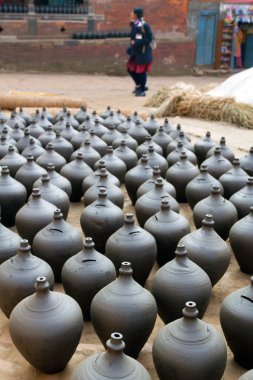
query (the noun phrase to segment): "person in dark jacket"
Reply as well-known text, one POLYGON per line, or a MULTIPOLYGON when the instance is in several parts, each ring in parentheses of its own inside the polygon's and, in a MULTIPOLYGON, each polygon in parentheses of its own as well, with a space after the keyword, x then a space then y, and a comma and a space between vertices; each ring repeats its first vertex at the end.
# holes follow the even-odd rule
POLYGON ((149 90, 146 85, 147 81, 147 73, 151 71, 153 58, 152 53, 152 49, 150 45, 153 38, 152 30, 149 24, 144 21, 143 17, 144 13, 142 8, 134 8, 131 15, 131 22, 130 45, 127 51, 129 58, 127 65, 128 72, 134 81, 136 86, 134 92, 136 96, 146 96, 145 91, 149 90))

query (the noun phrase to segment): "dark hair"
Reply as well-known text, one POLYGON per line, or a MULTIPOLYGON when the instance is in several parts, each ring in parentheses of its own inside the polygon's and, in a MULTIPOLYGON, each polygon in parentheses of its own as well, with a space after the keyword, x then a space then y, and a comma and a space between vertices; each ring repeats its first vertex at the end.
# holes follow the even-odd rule
POLYGON ((143 9, 139 7, 135 7, 133 10, 133 13, 139 18, 137 19, 141 19, 143 17, 144 13, 143 9))

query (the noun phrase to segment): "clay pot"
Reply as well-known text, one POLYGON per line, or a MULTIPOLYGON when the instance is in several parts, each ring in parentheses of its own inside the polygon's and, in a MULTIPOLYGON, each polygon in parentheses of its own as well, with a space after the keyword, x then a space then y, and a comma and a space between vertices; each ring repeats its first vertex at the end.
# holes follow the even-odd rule
POLYGON ((123 208, 124 204, 124 195, 120 188, 113 184, 108 177, 108 173, 105 168, 101 168, 101 172, 99 176, 100 180, 88 188, 85 193, 83 199, 85 207, 86 206, 87 206, 95 201, 101 188, 106 188, 108 199, 116 205, 121 208, 123 208))
POLYGON ((2 130, 2 136, 3 134, 6 138, 6 142, 10 144, 16 145, 16 141, 10 136, 10 132, 7 127, 4 127, 2 130))
POLYGON ((15 218, 16 214, 20 208, 24 205, 26 201, 27 193, 25 186, 10 176, 8 166, 3 166, 1 171, 0 182, 0 194, 1 216, 2 224, 7 227, 15 226, 15 218))
POLYGON ((7 121, 8 119, 8 118, 2 110, 0 107, 0 120, 7 121))
POLYGON ((111 146, 112 145, 114 140, 120 136, 120 132, 116 130, 116 127, 114 126, 108 126, 107 124, 108 129, 106 133, 101 136, 101 139, 109 146, 111 146))
POLYGON ((123 262, 119 271, 119 277, 98 292, 93 299, 91 306, 91 320, 96 333, 105 347, 107 338, 114 331, 121 331, 125 338, 126 347, 125 348, 125 353, 130 356, 136 358, 153 330, 157 314, 157 309, 155 300, 151 293, 136 282, 132 277, 132 271, 131 264, 127 262, 123 262))
POLYGON ((182 152, 180 156, 180 160, 175 164, 170 167, 169 168, 166 173, 166 180, 174 185, 176 192, 176 198, 178 202, 183 202, 183 203, 187 202, 185 193, 187 184, 194 178, 199 174, 199 169, 189 161, 185 152, 182 152))
MULTIPOLYGON (((26 125, 29 125, 31 123, 32 119, 31 115, 24 111, 25 110, 21 107, 20 106, 18 116, 22 118, 24 120, 25 120, 26 125)), ((1 120, 1 116, 0 118, 1 120)))
POLYGON ((176 148, 167 156, 167 160, 169 167, 173 165, 179 161, 181 153, 185 152, 187 155, 188 160, 195 166, 197 165, 197 159, 194 153, 185 147, 183 142, 179 140, 177 143, 177 148, 176 148))
MULTIPOLYGON (((179 135, 167 146, 166 153, 167 156, 174 150, 177 148, 179 140, 180 141, 182 141, 185 147, 189 150, 193 152, 194 152, 194 149, 192 145, 189 141, 185 135, 186 134, 182 131, 180 131, 179 135)), ((172 135, 173 134, 168 135, 171 137, 172 135)))
POLYGON ((248 178, 248 174, 240 167, 240 163, 239 159, 234 159, 232 163, 232 168, 230 169, 219 178, 219 181, 222 185, 224 190, 224 194, 225 198, 229 199, 232 195, 243 188, 246 184, 248 178))
POLYGON ((152 177, 152 169, 148 163, 148 160, 147 155, 143 155, 141 158, 140 162, 137 164, 135 168, 133 168, 126 173, 125 180, 125 184, 128 195, 131 200, 131 201, 134 206, 137 199, 137 191, 140 185, 152 177))
POLYGON ((99 153, 101 157, 105 155, 107 151, 107 145, 101 138, 97 136, 94 129, 91 129, 90 132, 90 139, 91 147, 99 153))
MULTIPOLYGON (((68 196, 69 198, 71 195, 72 189, 70 181, 66 178, 62 176, 58 173, 55 170, 55 169, 54 165, 49 163, 47 167, 47 173, 49 177, 51 183, 59 188, 65 192, 68 196)), ((39 179, 35 181, 33 187, 40 187, 42 181, 40 177, 39 179)))
POLYGON ((92 169, 83 161, 83 157, 82 153, 79 152, 74 161, 72 161, 69 163, 63 166, 60 172, 61 176, 62 175, 70 181, 72 187, 72 191, 70 199, 71 202, 79 202, 82 195, 83 195, 82 184, 83 181, 85 177, 92 173, 92 169))
POLYGON ((40 166, 34 161, 34 157, 32 155, 28 155, 27 158, 27 162, 16 172, 15 179, 24 185, 27 191, 27 197, 29 197, 32 191, 34 182, 42 176, 42 174, 46 174, 46 170, 40 166))
POLYGON ((159 269, 154 275, 151 287, 151 291, 156 300, 158 309, 158 314, 165 324, 173 321, 179 318, 182 311, 182 305, 184 305, 187 299, 194 299, 199 304, 199 318, 203 317, 210 301, 212 292, 212 286, 209 278, 205 271, 188 258, 186 249, 184 245, 178 245, 175 254, 175 258, 159 269))
POLYGON ((153 115, 151 115, 149 119, 144 125, 145 128, 151 136, 155 135, 155 134, 157 131, 160 125, 155 119, 155 116, 153 115))
POLYGON ((202 226, 201 228, 186 235, 178 243, 185 245, 188 255, 189 259, 191 260, 201 267, 208 275, 210 279, 213 286, 219 281, 226 271, 229 265, 230 261, 230 251, 228 245, 213 229, 214 223, 212 215, 206 214, 204 219, 202 221, 202 226))
POLYGON ((136 121, 133 126, 131 126, 128 130, 128 134, 137 141, 138 145, 142 144, 145 140, 146 138, 149 134, 142 124, 141 124, 140 120, 136 120, 136 121))
POLYGON ((172 210, 178 213, 179 211, 179 206, 177 202, 168 192, 164 191, 162 179, 158 178, 155 183, 155 188, 146 193, 137 199, 135 206, 136 215, 138 222, 141 227, 144 227, 144 225, 148 219, 159 211, 162 199, 168 198, 172 210))
POLYGON ((73 136, 70 141, 74 149, 75 150, 79 149, 82 143, 83 142, 88 139, 90 139, 90 133, 88 131, 86 126, 83 126, 77 134, 73 135, 73 136))
POLYGON ((43 107, 41 112, 41 116, 43 116, 51 123, 55 122, 54 121, 54 118, 52 114, 44 107, 43 107))
POLYGON ((25 121, 19 116, 18 116, 16 112, 12 112, 9 119, 6 120, 6 122, 12 129, 16 123, 18 123, 20 127, 20 128, 24 129, 25 127, 25 121))
POLYGON ((217 144, 211 137, 211 133, 208 131, 207 130, 205 137, 202 139, 197 141, 194 145, 194 151, 197 157, 198 163, 198 165, 199 167, 206 158, 207 152, 212 148, 216 146, 217 146, 217 144))
POLYGON ((57 122, 53 125, 53 129, 56 133, 56 131, 61 131, 65 129, 67 121, 66 123, 66 121, 63 116, 60 116, 57 120, 57 122))
MULTIPOLYGON (((14 129, 13 129, 9 132, 11 137, 17 142, 23 137, 24 137, 24 131, 20 128, 18 124, 15 124, 14 129)), ((1 127, 1 119, 0 121, 0 129, 1 127)))
POLYGON ((241 167, 241 168, 247 172, 249 176, 253 176, 253 147, 251 147, 247 155, 246 155, 240 159, 241 167))
POLYGON ((96 110, 95 110, 90 114, 89 115, 90 119, 94 122, 96 121, 94 120, 98 120, 100 124, 101 122, 103 125, 104 119, 97 114, 96 110))
POLYGON ((128 134, 127 129, 123 129, 119 136, 114 140, 112 145, 114 149, 120 146, 122 140, 124 140, 127 146, 135 152, 138 146, 138 145, 137 141, 128 134))
POLYGON ((51 163, 53 163, 57 172, 60 172, 61 168, 66 164, 66 159, 61 155, 54 150, 54 146, 52 143, 48 143, 46 147, 46 152, 39 156, 36 160, 37 164, 46 169, 48 164, 51 163))
POLYGON ((41 134, 43 134, 45 130, 44 129, 44 128, 40 126, 40 125, 37 121, 36 119, 33 119, 30 125, 28 125, 27 129, 32 137, 38 138, 41 134))
POLYGON ((220 193, 220 189, 218 185, 213 185, 211 195, 198 202, 195 206, 193 210, 193 217, 196 228, 200 228, 202 225, 202 221, 206 214, 212 214, 215 224, 214 225, 214 229, 222 239, 226 240, 228 237, 230 229, 237 220, 237 212, 235 207, 232 202, 226 200, 220 193))
POLYGON ((65 293, 69 295, 77 301, 82 311, 84 319, 90 319, 90 307, 92 300, 99 290, 100 290, 108 284, 116 279, 116 271, 112 262, 106 257, 98 252, 94 248, 95 244, 93 243, 92 238, 86 238, 82 250, 67 260, 62 269, 62 281, 65 293))
POLYGON ((21 240, 15 255, 4 262, 0 266, 0 305, 1 309, 8 319, 12 311, 19 302, 28 296, 34 293, 34 284, 37 277, 43 273, 47 276, 50 285, 50 289, 54 289, 54 276, 51 267, 46 262, 31 254, 29 244, 27 240, 21 240))
POLYGON ((249 177, 246 183, 246 186, 232 195, 229 200, 236 208, 238 215, 238 219, 241 219, 247 215, 249 211, 250 207, 253 203, 253 177, 249 177))
POLYGON ((97 136, 101 138, 107 131, 108 133, 108 128, 107 128, 103 125, 100 123, 98 119, 96 119, 94 123, 94 125, 92 129, 94 129, 95 132, 97 136))
POLYGON ((167 161, 163 156, 156 152, 154 147, 153 145, 149 145, 147 154, 148 158, 149 165, 153 168, 155 166, 159 166, 159 167, 161 171, 161 176, 164 177, 168 169, 168 165, 167 161))
POLYGON ((23 156, 18 153, 14 147, 15 146, 10 145, 8 149, 8 153, 0 160, 0 166, 8 166, 9 171, 11 176, 14 177, 18 169, 24 165, 27 161, 23 156))
POLYGON ((140 227, 135 225, 135 219, 133 214, 129 213, 125 215, 125 221, 124 225, 110 236, 106 243, 105 255, 114 263, 117 273, 120 266, 123 261, 127 261, 131 262, 133 273, 133 278, 143 287, 152 269, 155 262, 157 249, 155 239, 151 234, 140 227))
POLYGON ((137 111, 133 111, 135 112, 131 115, 131 118, 132 122, 136 123, 137 121, 141 123, 140 124, 144 126, 145 124, 145 122, 143 118, 139 115, 137 111))
POLYGON ((31 155, 33 156, 35 160, 44 153, 45 153, 45 149, 41 146, 40 146, 35 142, 34 138, 31 137, 29 140, 29 143, 27 147, 21 153, 23 157, 27 157, 27 155, 31 155))
POLYGON ((186 138, 190 143, 191 139, 190 136, 182 130, 182 128, 180 124, 177 124, 176 129, 174 128, 170 133, 170 137, 171 137, 175 140, 179 137, 183 137, 183 135, 185 139, 186 138))
POLYGON ((198 175, 191 180, 187 185, 185 191, 185 195, 187 200, 192 210, 196 204, 201 200, 205 198, 210 195, 212 190, 212 186, 215 185, 219 186, 221 195, 223 195, 224 192, 223 187, 219 181, 210 174, 208 173, 208 169, 207 165, 202 164, 199 170, 199 175, 198 175))
POLYGON ((116 148, 114 152, 116 156, 122 160, 125 164, 126 166, 126 170, 128 171, 137 165, 138 158, 135 152, 129 148, 128 147, 125 141, 126 140, 122 140, 120 146, 117 148, 116 148))
POLYGON ((252 330, 253 322, 252 314, 253 308, 253 277, 251 277, 251 282, 249 286, 240 289, 233 292, 226 297, 221 305, 220 314, 220 323, 228 345, 234 355, 234 360, 241 366, 248 369, 252 368, 253 344, 252 346, 253 338, 252 330))
POLYGON ((16 233, 7 228, 0 222, 0 264, 3 264, 2 263, 16 254, 19 246, 20 244, 21 237, 16 233))
POLYGON ((99 116, 103 118, 104 119, 105 119, 109 116, 111 111, 111 107, 109 106, 107 106, 106 110, 104 112, 100 113, 100 115, 99 116))
POLYGON ((41 113, 38 120, 37 121, 37 122, 41 128, 42 127, 45 131, 48 126, 52 126, 52 124, 46 116, 46 113, 42 114, 44 113, 41 113))
POLYGON ((53 140, 56 136, 55 132, 53 130, 52 126, 48 126, 44 132, 40 135, 38 139, 41 143, 43 147, 46 147, 47 144, 53 140))
POLYGON ((74 117, 71 113, 72 112, 68 111, 64 114, 64 118, 67 124, 67 121, 73 128, 78 129, 79 125, 79 123, 74 117))
MULTIPOLYGON (((23 152, 24 149, 29 145, 30 139, 31 137, 29 132, 26 127, 24 132, 24 136, 17 141, 16 144, 16 148, 20 151, 18 152, 23 152)), ((38 139, 34 138, 32 139, 35 141, 36 145, 42 146, 42 145, 38 139)))
POLYGON ((79 111, 74 115, 75 119, 81 124, 86 118, 89 114, 87 111, 86 107, 85 106, 81 106, 79 111))
POLYGON ((101 157, 99 153, 94 149, 91 146, 90 140, 85 140, 84 143, 82 143, 79 149, 72 153, 71 158, 71 160, 74 160, 78 154, 78 153, 82 153, 83 155, 83 159, 86 164, 89 165, 91 169, 94 169, 95 164, 101 157))
MULTIPOLYGON (((170 134, 173 131, 175 131, 175 129, 170 123, 167 117, 166 119, 165 117, 164 121, 163 125, 162 125, 166 134, 170 134)), ((172 136, 171 138, 173 138, 172 136)))
POLYGON ((0 159, 1 159, 8 153, 9 145, 10 145, 8 141, 7 140, 5 135, 1 135, 0 140, 0 159))
POLYGON ((87 116, 84 122, 80 125, 79 124, 78 130, 80 131, 83 127, 87 127, 86 128, 88 132, 89 130, 94 128, 95 124, 91 118, 89 117, 91 116, 87 116))
POLYGON ((109 115, 104 119, 103 124, 107 127, 109 128, 116 127, 121 124, 121 119, 120 121, 116 115, 115 115, 113 111, 110 111, 109 115))
MULTIPOLYGON (((232 163, 235 158, 234 154, 231 149, 227 147, 226 142, 226 141, 225 137, 221 137, 220 141, 221 155, 223 156, 232 163)), ((209 149, 206 156, 207 158, 212 156, 214 153, 215 147, 213 147, 209 149)))
POLYGON ((160 211, 155 214, 149 218, 146 222, 144 226, 145 230, 152 234, 156 241, 157 247, 157 255, 156 260, 160 266, 164 265, 175 257, 175 251, 177 246, 180 239, 191 231, 190 225, 185 217, 171 210, 169 200, 165 197, 161 202, 160 211))
POLYGON ((79 132, 74 128, 73 127, 69 122, 66 122, 65 128, 64 129, 60 131, 60 135, 66 140, 69 142, 71 141, 72 137, 79 134, 79 132))
POLYGON ((56 135, 54 139, 50 140, 53 145, 55 152, 59 154, 61 156, 65 158, 66 162, 69 162, 70 160, 71 155, 73 152, 73 147, 71 143, 66 139, 62 136, 60 131, 56 131, 56 135))
POLYGON ((64 263, 71 257, 81 250, 83 246, 82 237, 79 231, 72 226, 63 219, 63 215, 59 209, 56 209, 49 223, 36 234, 33 243, 33 250, 34 254, 49 263, 54 273, 56 283, 57 282, 61 282, 61 273, 64 263))
POLYGON ((43 174, 41 178, 41 183, 39 186, 40 193, 42 198, 47 201, 54 205, 62 211, 64 219, 66 220, 67 218, 70 206, 69 197, 66 193, 66 192, 62 190, 56 186, 52 183, 48 174, 43 174))
POLYGON ((253 258, 251 253, 252 251, 253 236, 252 234, 253 212, 253 206, 250 205, 249 214, 244 217, 234 224, 231 229, 229 235, 229 239, 233 252, 242 272, 249 274, 253 274, 253 258))
POLYGON ((38 188, 34 188, 33 190, 31 199, 22 207, 19 210, 16 214, 15 221, 17 230, 20 236, 28 240, 30 244, 32 244, 35 234, 51 222, 56 207, 52 204, 42 198, 40 192, 38 188))
POLYGON ((154 147, 155 153, 156 151, 159 155, 163 156, 163 151, 160 145, 157 144, 153 141, 151 136, 149 134, 147 137, 146 135, 145 141, 137 147, 136 152, 137 156, 140 158, 141 158, 143 154, 147 154, 149 149, 150 144, 151 145, 154 147))
POLYGON ((14 344, 27 361, 36 368, 45 373, 49 374, 58 372, 63 370, 74 353, 81 337, 83 326, 83 321, 81 309, 75 300, 63 293, 50 291, 48 282, 45 277, 38 277, 35 287, 36 292, 19 303, 14 309, 10 317, 10 325, 9 323, 10 334, 14 344))
POLYGON ((127 120, 126 116, 122 113, 120 109, 118 109, 116 113, 116 117, 121 121, 121 123, 125 122, 127 120))
POLYGON ((205 160, 204 159, 203 164, 207 165, 208 169, 208 171, 211 175, 217 179, 223 174, 227 172, 228 170, 232 168, 232 166, 231 162, 226 159, 221 153, 221 148, 216 146, 214 149, 214 154, 205 160))
MULTIPOLYGON (((154 166, 153 170, 153 174, 152 177, 147 180, 141 185, 140 186, 137 191, 137 198, 138 198, 149 191, 154 189, 155 187, 155 183, 158 178, 161 178, 161 172, 159 166, 154 166)), ((176 191, 174 186, 173 185, 162 178, 163 185, 164 191, 168 192, 172 197, 176 198, 176 191)))
POLYGON ((122 133, 124 130, 128 130, 127 131, 132 127, 134 127, 135 123, 132 121, 130 116, 128 116, 125 122, 121 123, 118 127, 117 125, 117 130, 122 133))
POLYGON ((156 133, 153 135, 152 140, 154 142, 159 145, 162 148, 163 152, 164 157, 166 154, 166 150, 169 143, 173 140, 165 131, 164 126, 159 126, 159 127, 156 133))
MULTIPOLYGON (((107 154, 103 157, 103 161, 104 160, 106 165, 106 169, 112 174, 117 177, 121 184, 123 183, 125 177, 126 171, 126 166, 124 162, 119 158, 115 154, 113 149, 112 146, 108 146, 107 150, 107 154)), ((94 166, 94 169, 97 169, 99 165, 99 161, 97 161, 94 166)))
POLYGON ((190 301, 185 304, 183 311, 183 317, 167 325, 160 330, 155 339, 152 352, 154 363, 160 380, 165 380, 172 379, 183 380, 187 378, 197 380, 201 380, 205 379, 212 380, 220 380, 225 370, 227 359, 227 348, 223 337, 210 325, 198 319, 198 312, 195 302, 190 301), (178 359, 184 357, 184 361, 178 359))
POLYGON ((99 191, 97 200, 88 206, 82 211, 80 219, 81 227, 85 236, 91 236, 98 250, 98 251, 104 254, 105 252, 105 246, 106 242, 110 236, 124 224, 124 214, 122 210, 117 206, 110 201, 107 196, 107 192, 105 188, 101 188, 99 191))
POLYGON ((144 366, 137 361, 124 354, 125 343, 124 343, 122 334, 116 332, 111 334, 111 339, 106 342, 107 351, 104 353, 98 353, 93 355, 79 364, 72 374, 70 380, 94 380, 100 378, 106 380, 119 380, 123 378, 127 380, 151 380, 151 378, 144 366))
MULTIPOLYGON (((98 167, 98 169, 91 173, 86 177, 84 179, 82 185, 83 192, 85 193, 88 189, 90 187, 94 184, 98 183, 100 179, 100 174, 103 173, 102 169, 104 168, 105 170, 106 166, 105 162, 102 158, 99 162, 98 167)), ((115 185, 115 186, 120 187, 120 183, 117 177, 116 177, 109 172, 107 171, 108 180, 115 185)))

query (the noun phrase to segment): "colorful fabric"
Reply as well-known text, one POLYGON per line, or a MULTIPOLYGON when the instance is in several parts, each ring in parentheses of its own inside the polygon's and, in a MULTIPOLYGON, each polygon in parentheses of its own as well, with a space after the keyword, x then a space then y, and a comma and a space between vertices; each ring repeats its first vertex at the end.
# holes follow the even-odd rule
POLYGON ((127 69, 132 72, 135 72, 137 74, 141 74, 147 72, 151 72, 152 68, 152 62, 151 62, 147 64, 139 64, 141 65, 136 64, 135 60, 130 58, 127 64, 127 69))

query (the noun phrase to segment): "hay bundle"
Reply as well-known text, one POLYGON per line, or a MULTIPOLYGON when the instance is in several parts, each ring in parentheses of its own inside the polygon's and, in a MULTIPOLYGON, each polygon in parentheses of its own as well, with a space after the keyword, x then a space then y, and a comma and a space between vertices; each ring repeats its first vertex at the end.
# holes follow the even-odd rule
POLYGON ((86 102, 82 99, 72 98, 65 96, 53 94, 36 94, 21 92, 12 92, 9 94, 0 93, 0 108, 7 110, 12 110, 18 107, 55 107, 53 108, 66 107, 78 108, 81 106, 86 106, 86 102))
POLYGON ((147 104, 154 107, 158 107, 154 114, 158 117, 181 116, 197 118, 215 121, 223 121, 235 124, 249 129, 253 129, 253 106, 246 104, 236 102, 234 98, 215 97, 205 94, 205 89, 197 89, 193 86, 177 84, 170 88, 159 90, 157 94, 153 96, 147 104))

